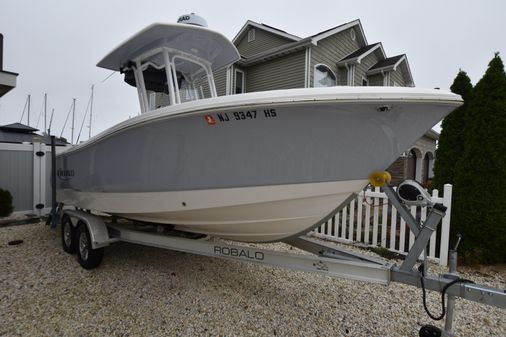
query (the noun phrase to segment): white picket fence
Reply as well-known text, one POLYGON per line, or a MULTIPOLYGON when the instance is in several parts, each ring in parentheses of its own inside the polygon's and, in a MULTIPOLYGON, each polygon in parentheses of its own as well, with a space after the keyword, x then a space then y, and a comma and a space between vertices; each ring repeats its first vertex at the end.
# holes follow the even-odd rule
MULTIPOLYGON (((359 243, 374 247, 382 247, 394 252, 405 255, 414 242, 415 237, 405 222, 398 214, 397 210, 391 204, 385 193, 381 192, 378 187, 373 191, 369 189, 362 192, 347 206, 339 212, 335 216, 320 227, 311 232, 313 236, 336 242, 349 243, 359 243)), ((446 266, 448 262, 452 185, 446 184, 441 198, 437 190, 433 191, 432 198, 436 203, 441 203, 447 207, 446 214, 437 230, 430 239, 428 257, 442 265, 446 266)), ((427 208, 411 206, 411 213, 416 219, 423 222, 427 217, 427 208)))

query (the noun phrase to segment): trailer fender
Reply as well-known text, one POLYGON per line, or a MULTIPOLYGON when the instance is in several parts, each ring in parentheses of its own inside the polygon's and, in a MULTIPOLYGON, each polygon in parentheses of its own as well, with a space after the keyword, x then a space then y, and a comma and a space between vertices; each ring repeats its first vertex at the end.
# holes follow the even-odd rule
POLYGON ((102 218, 98 216, 83 211, 75 210, 65 210, 63 213, 71 217, 73 226, 76 227, 79 220, 83 221, 86 225, 89 231, 91 240, 91 244, 93 249, 101 248, 107 246, 111 243, 118 240, 110 238, 106 225, 102 218))

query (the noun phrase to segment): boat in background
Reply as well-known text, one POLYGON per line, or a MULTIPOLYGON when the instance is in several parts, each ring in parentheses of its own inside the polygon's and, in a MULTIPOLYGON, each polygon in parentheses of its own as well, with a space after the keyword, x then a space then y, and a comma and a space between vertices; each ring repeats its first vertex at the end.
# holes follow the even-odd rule
POLYGON ((462 103, 460 96, 440 90, 397 87, 341 87, 296 89, 259 92, 217 97, 213 73, 236 62, 240 57, 235 47, 226 37, 205 27, 205 21, 194 15, 182 16, 177 24, 153 24, 127 40, 97 64, 101 67, 125 73, 125 82, 137 88, 142 114, 112 127, 57 157, 57 199, 60 203, 140 221, 170 225, 178 230, 249 242, 280 241, 309 231, 357 192, 366 187, 370 172, 385 169, 429 129, 462 103))

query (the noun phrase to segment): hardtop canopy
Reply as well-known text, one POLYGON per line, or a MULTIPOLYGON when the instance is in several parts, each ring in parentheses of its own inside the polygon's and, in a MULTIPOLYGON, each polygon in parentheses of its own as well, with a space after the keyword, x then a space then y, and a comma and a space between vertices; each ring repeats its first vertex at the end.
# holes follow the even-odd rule
POLYGON ((240 56, 237 50, 230 40, 220 33, 213 31, 208 28, 185 24, 170 24, 154 23, 136 34, 112 51, 99 62, 97 66, 111 70, 120 71, 131 61, 154 49, 166 47, 171 49, 180 51, 186 54, 192 55, 202 60, 209 62, 213 71, 221 69, 239 60, 240 56))

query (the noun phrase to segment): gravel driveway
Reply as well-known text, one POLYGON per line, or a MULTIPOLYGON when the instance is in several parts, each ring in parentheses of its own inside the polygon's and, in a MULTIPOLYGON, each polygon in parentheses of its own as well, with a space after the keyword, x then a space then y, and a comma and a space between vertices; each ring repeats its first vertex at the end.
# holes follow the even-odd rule
MULTIPOLYGON (((425 313, 421 301, 421 290, 395 283, 388 287, 326 277, 319 275, 217 259, 123 243, 114 244, 106 249, 103 263, 97 270, 87 271, 80 267, 75 257, 64 253, 61 247, 59 230, 53 231, 41 224, 0 228, 0 336, 368 336, 417 336, 421 324, 444 324, 431 321, 425 313), (19 238, 23 243, 11 246, 6 243, 19 238)), ((457 336, 506 336, 506 311, 458 299, 456 320, 457 336)), ((504 289, 506 284, 505 274, 493 274, 465 273, 463 277, 504 289)), ((429 299, 433 313, 440 313, 439 295, 431 293, 429 299)), ((282 244, 271 244, 270 248, 285 250, 289 247, 282 244)))

